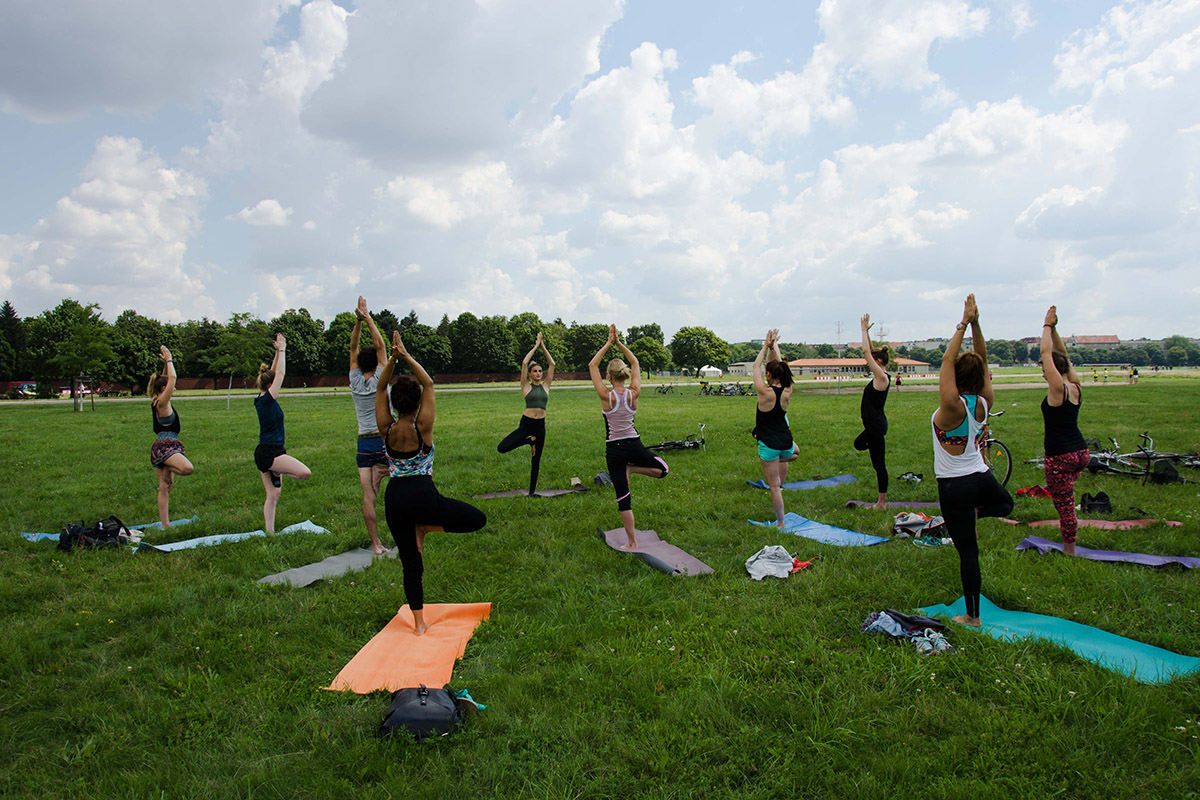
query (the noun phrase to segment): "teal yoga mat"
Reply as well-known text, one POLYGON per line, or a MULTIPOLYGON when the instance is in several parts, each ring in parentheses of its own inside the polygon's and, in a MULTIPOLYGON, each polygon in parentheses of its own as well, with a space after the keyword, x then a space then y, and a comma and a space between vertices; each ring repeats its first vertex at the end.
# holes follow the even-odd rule
MULTIPOLYGON (((23 533, 19 534, 30 542, 47 541, 59 542, 60 533, 23 533)), ((153 522, 130 526, 126 526, 131 530, 161 529, 161 522, 153 522)), ((194 522, 199 519, 198 514, 192 517, 172 521, 172 525, 176 527, 194 522)))
MULTIPOLYGON (((788 512, 784 518, 785 527, 783 531, 827 544, 839 546, 867 546, 890 541, 886 538, 863 534, 810 520, 792 512, 788 512)), ((775 527, 775 521, 762 521, 748 520, 753 525, 775 527)))
MULTIPOLYGON (((822 479, 786 482, 780 485, 783 490, 807 490, 844 484, 848 483, 857 482, 857 478, 852 475, 847 474, 822 479)), ((752 481, 747 479, 746 484, 756 488, 769 489, 768 485, 763 479, 752 481)))
MULTIPOLYGON (((981 596, 980 616, 983 621, 982 632, 997 639, 1014 641, 1029 638, 1043 638, 1068 649, 1087 660, 1146 683, 1160 683, 1200 671, 1200 658, 1189 657, 1069 620, 1026 612, 1012 611, 1000 608, 986 598, 981 596)), ((966 612, 964 599, 960 598, 950 605, 936 605, 920 609, 924 615, 948 617, 966 612)))

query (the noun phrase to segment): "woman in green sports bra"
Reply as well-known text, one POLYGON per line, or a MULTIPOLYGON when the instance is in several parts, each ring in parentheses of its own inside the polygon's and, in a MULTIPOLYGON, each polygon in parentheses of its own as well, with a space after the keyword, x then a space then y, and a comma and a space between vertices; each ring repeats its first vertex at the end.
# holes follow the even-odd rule
POLYGON ((504 438, 497 447, 499 453, 506 453, 528 444, 531 448, 531 467, 529 496, 535 495, 540 466, 540 460, 544 449, 546 408, 548 400, 548 389, 553 379, 555 363, 539 331, 533 346, 523 359, 520 381, 526 407, 518 427, 504 438), (531 359, 540 346, 548 363, 544 374, 541 366, 535 363, 531 364, 531 359))

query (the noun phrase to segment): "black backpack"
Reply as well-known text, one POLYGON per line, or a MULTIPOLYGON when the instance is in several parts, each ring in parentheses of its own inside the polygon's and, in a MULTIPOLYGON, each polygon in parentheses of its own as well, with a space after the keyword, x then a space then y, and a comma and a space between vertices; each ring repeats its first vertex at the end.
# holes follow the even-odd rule
POLYGON ((1081 510, 1085 512, 1112 513, 1112 507, 1110 499, 1106 492, 1100 491, 1094 496, 1085 492, 1081 497, 1081 510))
POLYGON ((419 741, 431 736, 446 736, 462 722, 464 704, 474 705, 473 701, 461 699, 448 688, 429 689, 423 683, 417 688, 399 689, 393 693, 390 706, 376 736, 387 736, 401 729, 406 730, 419 741))
POLYGON ((1172 462, 1166 460, 1154 461, 1148 477, 1151 484, 1167 484, 1180 483, 1184 482, 1177 469, 1172 462))
POLYGON ((129 544, 131 533, 129 528, 115 516, 111 516, 91 525, 84 525, 81 519, 78 523, 68 524, 60 533, 57 548, 63 551, 69 551, 76 547, 91 549, 114 547, 129 544))

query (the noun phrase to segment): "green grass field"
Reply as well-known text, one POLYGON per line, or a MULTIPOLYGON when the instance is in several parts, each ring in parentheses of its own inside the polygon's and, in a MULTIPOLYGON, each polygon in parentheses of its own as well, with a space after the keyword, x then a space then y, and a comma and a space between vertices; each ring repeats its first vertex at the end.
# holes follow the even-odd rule
MULTIPOLYGON (((644 394, 637 424, 647 445, 707 428, 708 451, 667 454, 673 471, 664 481, 633 477, 637 521, 713 566, 715 575, 672 579, 605 547, 594 531, 619 525, 611 489, 558 498, 483 501, 489 525, 477 534, 430 534, 425 550, 427 602, 493 602, 492 618, 475 632, 453 681, 489 707, 449 738, 423 743, 373 738, 389 699, 319 690, 404 603, 398 561, 304 589, 259 586, 256 578, 366 544, 354 458, 354 416, 348 397, 284 396, 289 451, 314 470, 308 484, 285 483, 277 525, 310 519, 334 532, 269 538, 175 553, 61 552, 16 536, 115 513, 131 524, 155 520, 155 477, 147 458, 152 437, 145 403, 98 403, 95 412, 26 404, 0 407, 0 599, 5 627, 0 655, 0 797, 509 798, 811 797, 1182 798, 1200 795, 1200 677, 1143 685, 1043 642, 1005 643, 959 628, 949 634, 959 653, 933 657, 859 632, 868 612, 953 601, 961 593, 954 549, 924 550, 901 540, 869 548, 832 548, 745 523, 772 515, 767 493, 744 485, 761 474, 751 438, 751 397, 698 397, 694 387, 683 395, 644 394), (749 581, 743 561, 766 544, 781 544, 818 564, 785 580, 749 581)), ((1031 531, 987 520, 980 524, 984 594, 1003 607, 1071 618, 1186 655, 1200 655, 1200 577, 1175 566, 1159 569, 1018 553, 1013 547, 1031 531)), ((195 476, 177 479, 171 516, 201 519, 155 541, 261 528, 262 486, 251 457, 258 431, 251 402, 182 399, 177 403, 195 476)), ((789 510, 835 525, 886 536, 890 515, 843 507, 876 491, 867 457, 849 447, 858 430, 858 392, 796 394, 789 415, 803 454, 789 478, 855 473, 859 484, 785 494, 789 510)), ((529 452, 497 455, 494 444, 516 425, 522 404, 514 391, 440 393, 435 480, 447 497, 523 486, 529 452)), ((1200 419, 1190 381, 1089 388, 1081 420, 1085 436, 1114 436, 1129 446, 1147 428, 1164 451, 1200 448, 1200 419)), ((1076 492, 1107 490, 1120 518, 1153 515, 1185 523, 1125 532, 1081 531, 1085 547, 1200 556, 1198 485, 1144 486, 1124 477, 1083 475, 1076 492)), ((594 392, 563 388, 552 392, 541 487, 560 487, 603 470, 603 425, 594 392)), ((929 425, 935 395, 905 390, 889 398, 888 471, 925 473, 919 486, 893 480, 891 499, 935 500, 929 425)), ((1041 453, 1040 390, 1008 389, 996 399, 1007 412, 996 428, 1019 461, 1041 453)), ((1051 501, 1019 499, 1013 516, 1026 521, 1054 517, 1051 501)), ((1040 472, 1018 463, 1009 490, 1040 482, 1040 472)))

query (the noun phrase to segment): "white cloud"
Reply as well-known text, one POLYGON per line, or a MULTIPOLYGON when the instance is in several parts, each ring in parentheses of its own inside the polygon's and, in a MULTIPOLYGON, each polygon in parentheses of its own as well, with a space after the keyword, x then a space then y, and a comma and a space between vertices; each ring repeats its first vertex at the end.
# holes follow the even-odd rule
POLYGON ((205 3, 164 5, 158 0, 113 0, 101 4, 84 0, 13 0, 0 4, 0 106, 4 111, 41 121, 69 119, 97 109, 146 111, 167 102, 198 104, 209 89, 234 76, 257 59, 262 42, 269 37, 282 11, 300 0, 209 0, 205 3))
POLYGON ((260 200, 254 207, 245 207, 229 218, 239 220, 253 226, 267 226, 280 227, 288 225, 289 218, 293 212, 292 208, 283 208, 278 201, 272 198, 260 200))
POLYGON ((871 83, 884 88, 918 89, 935 84, 939 78, 928 66, 928 53, 934 42, 968 38, 983 32, 990 18, 986 9, 972 9, 968 3, 957 0, 822 0, 817 12, 825 39, 838 61, 849 65, 864 74, 871 83))
POLYGON ((1076 215, 1063 215, 1064 210, 1083 204, 1089 206, 1088 214, 1094 219, 1096 215, 1095 206, 1104 193, 1104 188, 1097 186, 1084 190, 1069 185, 1055 188, 1041 195, 1016 218, 1015 228, 1019 236, 1046 236, 1050 238, 1074 238, 1062 225, 1076 215))

